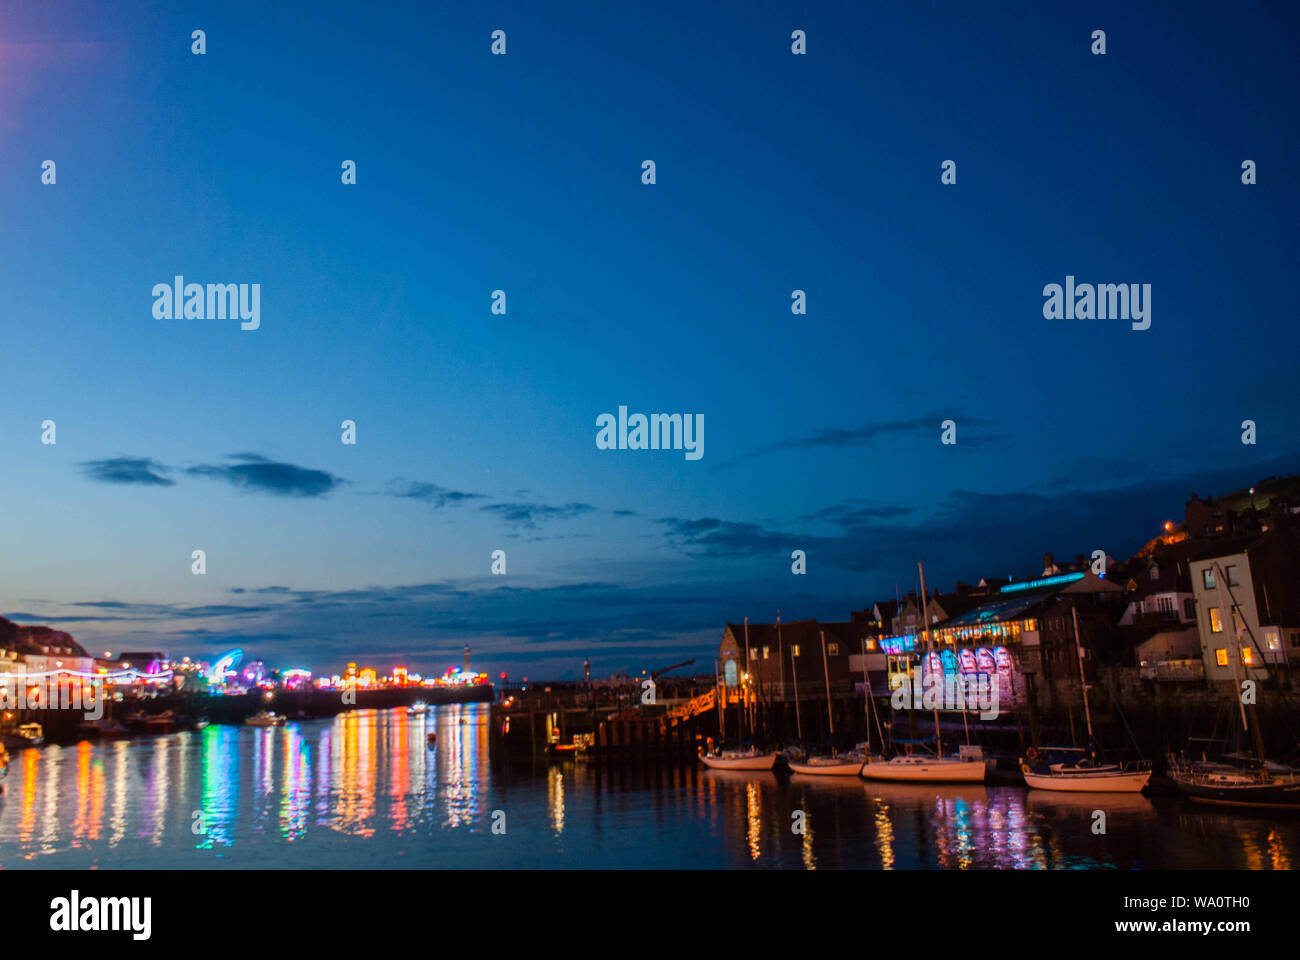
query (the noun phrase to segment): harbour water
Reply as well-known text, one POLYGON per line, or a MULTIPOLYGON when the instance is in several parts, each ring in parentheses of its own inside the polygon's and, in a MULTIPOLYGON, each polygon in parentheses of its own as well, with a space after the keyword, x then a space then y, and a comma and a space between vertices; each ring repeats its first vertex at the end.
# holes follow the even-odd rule
POLYGON ((434 707, 423 717, 400 710, 362 711, 274 728, 210 725, 205 730, 29 750, 14 755, 0 809, 0 868, 612 868, 969 869, 994 868, 1220 868, 1289 869, 1300 851, 1300 818, 1278 813, 1248 814, 1137 796, 1053 794, 1001 786, 890 785, 849 778, 824 780, 679 767, 601 767, 573 761, 555 767, 505 767, 489 763, 487 704, 434 707), (1105 834, 1093 832, 1098 809, 1106 814, 1105 834), (426 733, 435 730, 436 747, 426 746, 426 733))

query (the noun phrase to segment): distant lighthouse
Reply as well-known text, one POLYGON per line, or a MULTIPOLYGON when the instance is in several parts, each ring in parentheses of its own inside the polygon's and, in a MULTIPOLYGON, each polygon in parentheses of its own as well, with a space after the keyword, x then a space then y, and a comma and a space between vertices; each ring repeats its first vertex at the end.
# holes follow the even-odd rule
POLYGON ((471 649, 469 645, 464 645, 464 657, 463 672, 467 674, 470 673, 471 659, 471 649))

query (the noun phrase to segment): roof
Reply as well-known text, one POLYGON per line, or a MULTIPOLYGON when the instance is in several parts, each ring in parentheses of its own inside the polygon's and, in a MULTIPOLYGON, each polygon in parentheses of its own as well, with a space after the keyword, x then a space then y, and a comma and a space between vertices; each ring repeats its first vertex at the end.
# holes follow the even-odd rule
POLYGON ((989 623, 1005 622, 1020 619, 1030 610, 1055 596, 1060 591, 1052 590, 1034 592, 1030 594, 1019 594, 1008 598, 985 604, 936 626, 937 630, 952 627, 978 626, 989 623))

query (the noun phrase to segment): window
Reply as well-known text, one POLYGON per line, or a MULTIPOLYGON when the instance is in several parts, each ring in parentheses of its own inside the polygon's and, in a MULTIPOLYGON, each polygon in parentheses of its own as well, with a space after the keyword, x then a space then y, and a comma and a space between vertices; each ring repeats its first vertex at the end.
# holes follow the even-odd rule
POLYGON ((1272 629, 1265 632, 1265 640, 1267 649, 1271 651, 1277 651, 1281 649, 1281 642, 1277 629, 1272 629))
POLYGON ((1215 653, 1216 665, 1223 667, 1228 666, 1228 657, 1226 648, 1216 648, 1215 653))
POLYGON ((837 643, 829 643, 828 646, 828 656, 837 656, 839 651, 839 647, 837 643))
POLYGON ((1220 615, 1220 611, 1218 607, 1210 607, 1209 612, 1210 628, 1212 633, 1219 633, 1223 632, 1223 624, 1220 615))
POLYGON ((1174 611, 1174 599, 1170 596, 1166 595, 1162 595, 1157 598, 1157 608, 1158 612, 1171 615, 1174 611))
POLYGON ((758 650, 752 648, 748 651, 749 659, 757 659, 758 655, 758 650))
POLYGON ((1253 664, 1254 660, 1252 647, 1241 647, 1241 658, 1243 665, 1249 666, 1253 664))
POLYGON ((1209 590, 1216 589, 1216 583, 1214 571, 1212 567, 1205 567, 1202 572, 1204 589, 1209 590))
POLYGON ((798 644, 792 645, 792 656, 796 657, 800 656, 800 648, 798 644))
POLYGON ((769 658, 770 650, 770 646, 764 646, 762 649, 762 658, 765 660, 769 658))
POLYGON ((1193 598, 1188 598, 1184 600, 1184 620, 1195 620, 1195 602, 1193 598))
POLYGON ((1225 572, 1229 586, 1238 586, 1240 585, 1237 573, 1237 565, 1230 565, 1226 567, 1225 572))
POLYGON ((865 649, 868 651, 873 651, 877 649, 877 641, 874 639, 867 639, 865 642, 865 649))

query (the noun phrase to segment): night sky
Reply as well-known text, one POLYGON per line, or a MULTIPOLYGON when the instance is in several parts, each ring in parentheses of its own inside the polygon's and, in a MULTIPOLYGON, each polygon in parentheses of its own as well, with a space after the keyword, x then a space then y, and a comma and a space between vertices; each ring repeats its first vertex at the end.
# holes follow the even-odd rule
POLYGON ((976 4, 427 4, 177 4, 7 3, 0 25, 0 273, 5 299, 0 371, 0 615, 68 630, 91 650, 154 649, 206 658, 234 645, 275 665, 339 672, 347 660, 441 672, 469 642, 480 669, 553 677, 656 668, 693 655, 706 673, 726 620, 834 619, 915 586, 916 560, 926 561, 928 586, 1040 573, 1043 552, 1132 554, 1196 492, 1204 496, 1300 469, 1295 282, 1298 242, 1297 6, 1277 4, 976 4), (261 283, 260 329, 244 332, 236 319, 155 319, 153 287, 179 274, 194 283, 261 283), (596 417, 628 411, 704 415, 704 454, 597 449, 596 417), (1151 329, 1116 320, 1045 320, 1043 287, 1076 282, 1152 284, 1151 329), (507 55, 490 54, 494 29, 507 31, 507 55), (1242 420, 1257 421, 1258 443, 1242 445, 1242 420), (806 291, 807 315, 791 314, 792 290, 806 291), (206 551, 207 575, 191 574, 192 550, 206 551), (807 55, 791 54, 794 29, 807 31, 807 55), (956 161, 957 184, 940 184, 942 161, 956 161), (339 442, 345 418, 357 422, 357 444, 339 442), (1242 185, 1242 161, 1256 161, 1258 184, 1242 185), (1091 54, 1093 29, 1106 30, 1106 55, 1091 54), (490 573, 492 551, 506 551, 507 574, 490 573), (191 54, 192 30, 206 30, 206 54, 191 54), (790 572, 795 549, 807 551, 807 575, 790 572), (957 423, 957 444, 939 443, 945 419, 957 423), (341 183, 342 161, 356 161, 357 184, 341 183), (57 183, 41 184, 44 160, 57 162, 57 183), (57 444, 40 442, 45 419, 57 423, 57 444), (506 315, 490 312, 496 289, 507 293, 506 315), (642 161, 656 162, 656 184, 642 184, 642 161))

